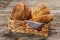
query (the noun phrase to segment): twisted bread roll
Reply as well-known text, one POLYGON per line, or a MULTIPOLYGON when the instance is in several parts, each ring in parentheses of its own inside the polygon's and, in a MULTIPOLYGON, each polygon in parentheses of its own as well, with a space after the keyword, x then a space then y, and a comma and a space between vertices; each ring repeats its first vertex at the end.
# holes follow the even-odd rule
POLYGON ((13 9, 11 14, 10 18, 14 20, 25 20, 31 18, 30 16, 31 16, 29 8, 24 4, 22 3, 18 4, 16 4, 13 9))
POLYGON ((53 18, 50 14, 49 10, 48 9, 45 5, 45 4, 42 3, 33 8, 31 12, 32 14, 32 19, 30 19, 30 20, 38 22, 50 22, 53 18))

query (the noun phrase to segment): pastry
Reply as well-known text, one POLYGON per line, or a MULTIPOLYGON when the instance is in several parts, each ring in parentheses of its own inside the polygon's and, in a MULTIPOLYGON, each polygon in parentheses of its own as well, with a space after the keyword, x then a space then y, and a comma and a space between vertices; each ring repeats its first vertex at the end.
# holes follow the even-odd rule
POLYGON ((16 4, 13 8, 12 12, 10 16, 11 19, 16 20, 26 20, 32 17, 29 16, 31 16, 29 8, 24 4, 22 3, 19 4, 16 4))
POLYGON ((50 22, 53 18, 50 14, 50 13, 49 9, 45 6, 46 5, 42 3, 36 6, 37 7, 32 8, 31 15, 32 13, 32 18, 30 19, 31 21, 42 22, 50 22))

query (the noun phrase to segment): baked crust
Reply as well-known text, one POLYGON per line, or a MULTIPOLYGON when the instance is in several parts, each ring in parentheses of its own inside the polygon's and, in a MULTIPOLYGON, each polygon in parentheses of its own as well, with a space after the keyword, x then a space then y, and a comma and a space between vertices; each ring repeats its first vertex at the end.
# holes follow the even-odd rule
POLYGON ((18 4, 16 4, 13 8, 10 18, 14 20, 26 20, 30 18, 32 17, 30 17, 31 15, 29 8, 24 4, 22 3, 18 4))

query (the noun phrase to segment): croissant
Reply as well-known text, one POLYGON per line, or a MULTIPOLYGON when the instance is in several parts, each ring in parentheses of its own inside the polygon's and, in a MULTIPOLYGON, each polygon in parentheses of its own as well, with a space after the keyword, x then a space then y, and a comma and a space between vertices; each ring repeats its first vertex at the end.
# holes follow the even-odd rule
POLYGON ((37 16, 37 13, 39 15, 50 14, 50 12, 48 8, 47 8, 45 4, 41 3, 37 5, 38 6, 33 7, 31 12, 33 17, 37 16))
POLYGON ((50 15, 42 15, 44 16, 39 16, 35 18, 31 19, 32 21, 39 22, 43 22, 47 23, 53 20, 53 17, 50 15))
POLYGON ((50 22, 53 18, 50 14, 50 13, 49 9, 45 6, 46 5, 42 3, 32 9, 31 14, 32 14, 32 18, 30 20, 38 22, 50 22))
POLYGON ((21 3, 20 4, 16 4, 13 8, 10 18, 16 20, 25 20, 31 18, 30 16, 31 16, 30 10, 29 9, 25 4, 21 3))

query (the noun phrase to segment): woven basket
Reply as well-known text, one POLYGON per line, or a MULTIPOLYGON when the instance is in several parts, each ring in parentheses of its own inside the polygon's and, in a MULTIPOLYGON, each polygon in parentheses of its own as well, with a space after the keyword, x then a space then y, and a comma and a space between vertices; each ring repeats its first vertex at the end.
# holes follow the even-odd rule
POLYGON ((8 19, 8 30, 11 32, 22 33, 26 33, 31 35, 32 34, 43 36, 47 37, 49 32, 50 24, 48 23, 42 26, 44 27, 40 28, 39 28, 36 30, 31 29, 31 28, 26 22, 24 26, 18 24, 22 24, 20 23, 25 21, 15 20, 8 19))

